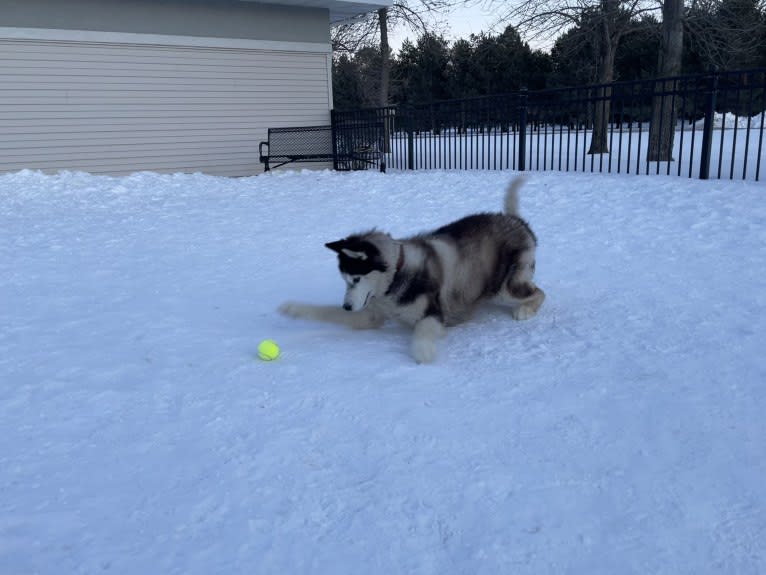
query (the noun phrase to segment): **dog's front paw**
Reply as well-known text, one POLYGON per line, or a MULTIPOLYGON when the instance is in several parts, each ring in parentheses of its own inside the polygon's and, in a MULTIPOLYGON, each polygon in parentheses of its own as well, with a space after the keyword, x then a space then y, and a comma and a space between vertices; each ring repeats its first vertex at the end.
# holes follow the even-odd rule
POLYGON ((299 318, 306 317, 307 313, 306 306, 302 304, 293 302, 286 302, 279 306, 278 312, 285 316, 295 318, 299 318))
POLYGON ((419 321, 415 324, 411 348, 411 352, 414 359, 419 363, 432 363, 436 357, 437 350, 436 343, 438 339, 444 335, 444 327, 440 320, 432 316, 428 316, 419 321))
POLYGON ((414 338, 411 345, 411 353, 416 362, 421 364, 424 363, 431 363, 435 360, 437 353, 437 346, 435 341, 429 339, 419 338, 414 338))
POLYGON ((511 315, 513 319, 520 321, 524 321, 531 318, 536 314, 536 310, 533 309, 525 305, 521 305, 510 310, 511 315))

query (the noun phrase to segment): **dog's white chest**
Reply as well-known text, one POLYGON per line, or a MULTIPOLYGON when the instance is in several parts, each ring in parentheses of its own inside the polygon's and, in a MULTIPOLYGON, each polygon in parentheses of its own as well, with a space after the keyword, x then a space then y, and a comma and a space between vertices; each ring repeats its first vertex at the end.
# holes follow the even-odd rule
POLYGON ((420 298, 414 302, 406 305, 402 305, 390 297, 387 296, 374 300, 375 311, 386 318, 396 320, 408 325, 412 326, 423 317, 423 312, 426 306, 425 298, 420 298))

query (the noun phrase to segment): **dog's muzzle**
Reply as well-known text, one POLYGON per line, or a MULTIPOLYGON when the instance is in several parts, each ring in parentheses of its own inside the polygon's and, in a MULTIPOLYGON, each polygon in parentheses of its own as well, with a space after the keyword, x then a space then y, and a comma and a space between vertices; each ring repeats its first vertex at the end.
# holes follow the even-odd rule
POLYGON ((367 292, 362 300, 361 294, 351 291, 347 292, 347 293, 342 306, 344 310, 353 312, 360 311, 366 308, 373 296, 372 292, 367 292))

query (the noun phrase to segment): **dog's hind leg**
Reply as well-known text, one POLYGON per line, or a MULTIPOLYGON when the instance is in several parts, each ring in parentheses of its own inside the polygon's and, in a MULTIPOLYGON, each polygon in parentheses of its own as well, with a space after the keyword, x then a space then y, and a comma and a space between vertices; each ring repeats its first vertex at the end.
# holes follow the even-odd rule
POLYGON ((341 325, 354 329, 372 329, 381 327, 385 319, 368 308, 355 312, 347 311, 338 307, 311 305, 289 302, 279 306, 279 312, 286 316, 295 318, 308 319, 341 325))
POLYGON ((416 323, 414 327, 413 337, 411 347, 411 352, 414 359, 419 363, 432 363, 436 357, 437 348, 436 341, 443 336, 445 330, 443 324, 435 316, 427 316, 416 323))
POLYGON ((510 313, 515 320, 526 320, 535 315, 541 306, 545 298, 545 294, 532 280, 535 268, 535 254, 533 249, 523 252, 513 270, 493 301, 498 304, 510 307, 510 313))
POLYGON ((495 298, 493 302, 509 307, 511 315, 515 320, 525 320, 534 316, 541 306, 545 298, 545 293, 531 281, 519 284, 510 284, 505 286, 495 298))

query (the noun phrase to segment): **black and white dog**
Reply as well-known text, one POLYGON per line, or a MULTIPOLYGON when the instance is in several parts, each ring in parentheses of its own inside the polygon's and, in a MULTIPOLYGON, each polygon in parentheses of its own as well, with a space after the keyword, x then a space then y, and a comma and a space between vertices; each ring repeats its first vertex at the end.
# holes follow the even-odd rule
POLYGON ((504 213, 484 213, 468 216, 431 232, 404 239, 394 239, 389 234, 375 230, 325 244, 338 255, 340 272, 347 286, 343 306, 320 306, 289 302, 282 305, 279 310, 287 316, 312 319, 363 329, 380 327, 387 319, 396 319, 414 328, 411 350, 413 358, 420 363, 432 362, 436 356, 436 341, 444 332, 444 328, 465 321, 481 303, 488 301, 507 306, 513 319, 522 320, 532 317, 543 303, 546 294, 534 284, 536 237, 526 222, 518 216, 518 190, 524 180, 518 176, 510 185, 505 196, 504 213))

